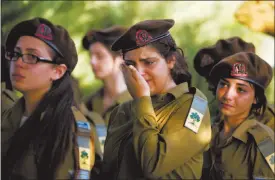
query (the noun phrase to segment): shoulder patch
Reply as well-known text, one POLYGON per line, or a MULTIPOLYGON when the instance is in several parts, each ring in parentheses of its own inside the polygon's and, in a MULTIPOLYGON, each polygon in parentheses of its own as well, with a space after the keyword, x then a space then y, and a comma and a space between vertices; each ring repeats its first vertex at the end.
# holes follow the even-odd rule
POLYGON ((200 97, 195 94, 186 120, 184 126, 188 128, 194 132, 197 133, 201 124, 203 118, 205 113, 208 106, 208 101, 200 97))
POLYGON ((273 172, 274 174, 275 172, 275 167, 274 169, 275 164, 275 160, 274 145, 274 132, 269 130, 271 129, 270 128, 262 124, 258 123, 258 125, 247 131, 251 134, 252 134, 262 155, 264 156, 266 161, 273 172))

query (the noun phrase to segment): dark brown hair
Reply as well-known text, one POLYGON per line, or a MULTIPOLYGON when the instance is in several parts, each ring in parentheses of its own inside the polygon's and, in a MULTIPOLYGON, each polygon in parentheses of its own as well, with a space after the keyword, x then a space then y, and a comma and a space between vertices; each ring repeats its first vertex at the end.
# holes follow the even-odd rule
POLYGON ((11 140, 11 143, 6 156, 3 157, 2 162, 4 165, 2 171, 2 177, 5 179, 16 179, 15 177, 14 170, 18 163, 20 164, 24 158, 26 153, 31 148, 35 154, 35 160, 37 171, 37 179, 54 179, 59 166, 65 159, 65 157, 68 152, 70 142, 73 138, 73 144, 76 144, 72 128, 75 123, 75 119, 71 108, 74 104, 73 94, 73 90, 71 86, 71 77, 68 71, 63 76, 63 77, 53 82, 51 89, 47 92, 31 115, 29 116, 27 121, 16 131, 11 140))
POLYGON ((252 104, 251 112, 256 116, 260 118, 263 118, 263 116, 266 110, 267 105, 267 101, 264 91, 264 89, 256 85, 253 85, 255 90, 255 92, 256 104, 252 104))

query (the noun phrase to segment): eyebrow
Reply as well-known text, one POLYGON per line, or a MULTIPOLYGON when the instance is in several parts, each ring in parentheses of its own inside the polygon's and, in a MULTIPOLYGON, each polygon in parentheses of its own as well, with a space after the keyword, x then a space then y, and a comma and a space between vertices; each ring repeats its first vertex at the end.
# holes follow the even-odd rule
POLYGON ((125 63, 131 65, 135 65, 136 63, 136 62, 131 60, 125 59, 124 58, 125 63))
MULTIPOLYGON (((40 51, 36 49, 32 48, 27 48, 26 50, 31 52, 35 52, 39 54, 40 54, 40 51)), ((19 47, 15 47, 15 49, 21 50, 21 48, 19 47)))
MULTIPOLYGON (((245 84, 240 83, 236 83, 237 85, 245 87, 250 87, 245 84)), ((225 79, 221 79, 221 80, 227 82, 225 83, 229 83, 230 82, 225 79)))
POLYGON ((237 83, 237 85, 246 87, 250 87, 245 84, 237 83))

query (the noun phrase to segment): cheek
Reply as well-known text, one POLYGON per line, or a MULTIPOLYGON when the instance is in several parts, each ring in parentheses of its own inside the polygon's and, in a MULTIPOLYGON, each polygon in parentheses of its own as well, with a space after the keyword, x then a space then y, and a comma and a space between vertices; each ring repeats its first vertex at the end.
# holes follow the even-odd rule
POLYGON ((34 68, 29 70, 28 73, 27 80, 28 78, 28 84, 35 87, 43 86, 47 85, 51 83, 51 78, 54 74, 53 69, 50 67, 44 66, 42 67, 34 68))
POLYGON ((253 104, 254 98, 254 96, 250 95, 243 95, 245 96, 240 96, 238 99, 238 103, 240 106, 241 107, 245 107, 245 108, 249 107, 253 104))
POLYGON ((216 93, 216 98, 219 100, 221 100, 225 92, 226 91, 220 88, 217 88, 216 93))
POLYGON ((147 75, 151 78, 152 78, 153 82, 153 85, 158 89, 162 89, 163 86, 167 84, 166 80, 170 79, 166 77, 171 76, 170 74, 170 70, 169 70, 166 65, 166 67, 161 66, 157 66, 153 68, 151 68, 147 71, 146 72, 147 75))

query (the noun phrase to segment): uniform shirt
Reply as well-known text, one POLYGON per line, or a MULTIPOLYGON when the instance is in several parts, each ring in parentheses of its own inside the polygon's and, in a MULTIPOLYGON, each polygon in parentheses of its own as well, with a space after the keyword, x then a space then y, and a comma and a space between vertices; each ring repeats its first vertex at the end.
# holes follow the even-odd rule
MULTIPOLYGON (((1 135, 1 157, 5 156, 9 148, 10 143, 13 135, 20 127, 20 126, 24 111, 24 99, 22 98, 15 103, 13 107, 6 111, 2 114, 1 135)), ((15 174, 26 179, 37 179, 37 174, 35 158, 35 152, 33 148, 30 148, 26 153, 26 154, 23 158, 22 163, 18 163, 16 167, 15 168, 15 174)), ((71 178, 69 172, 74 169, 74 155, 73 136, 71 136, 71 140, 69 146, 69 148, 64 161, 59 167, 56 172, 56 178, 59 179, 67 179, 71 178)))
POLYGON ((211 136, 211 132, 210 117, 208 107, 197 134, 184 126, 185 121, 194 95, 189 92, 187 83, 183 83, 170 90, 168 93, 151 97, 142 97, 138 99, 124 103, 113 110, 110 120, 104 153, 102 175, 103 179, 125 179, 148 178, 157 179, 155 178, 171 179, 175 178, 180 179, 197 179, 201 177, 203 158, 203 152, 208 149, 211 136))
POLYGON ((14 92, 8 89, 7 90, 4 82, 2 82, 1 85, 1 113, 2 113, 6 110, 12 107, 18 98, 17 97, 14 92))
POLYGON ((273 129, 274 132, 275 130, 275 126, 274 121, 275 121, 274 119, 275 115, 274 108, 270 107, 272 106, 267 106, 267 107, 264 114, 262 118, 258 118, 258 121, 264 124, 272 129, 273 129))
POLYGON ((118 96, 114 101, 112 105, 106 110, 104 112, 103 100, 104 92, 104 88, 101 88, 93 94, 88 97, 85 101, 85 104, 88 110, 91 111, 95 112, 99 114, 103 117, 104 120, 106 125, 108 125, 109 117, 112 110, 118 105, 128 101, 132 99, 132 98, 129 92, 127 91, 125 91, 118 95, 118 96))
MULTIPOLYGON (((262 140, 270 138, 272 143, 267 146, 268 149, 274 153, 274 131, 267 126, 257 121, 254 116, 250 116, 247 120, 243 121, 233 132, 232 135, 227 138, 222 138, 221 132, 223 125, 223 121, 220 122, 213 125, 213 133, 210 150, 205 154, 205 160, 204 179, 222 180, 223 179, 264 179, 268 178, 271 179, 275 179, 274 174, 269 166, 268 162, 265 158, 260 150, 259 145, 262 140)), ((274 167, 274 161, 273 164, 274 167)))

